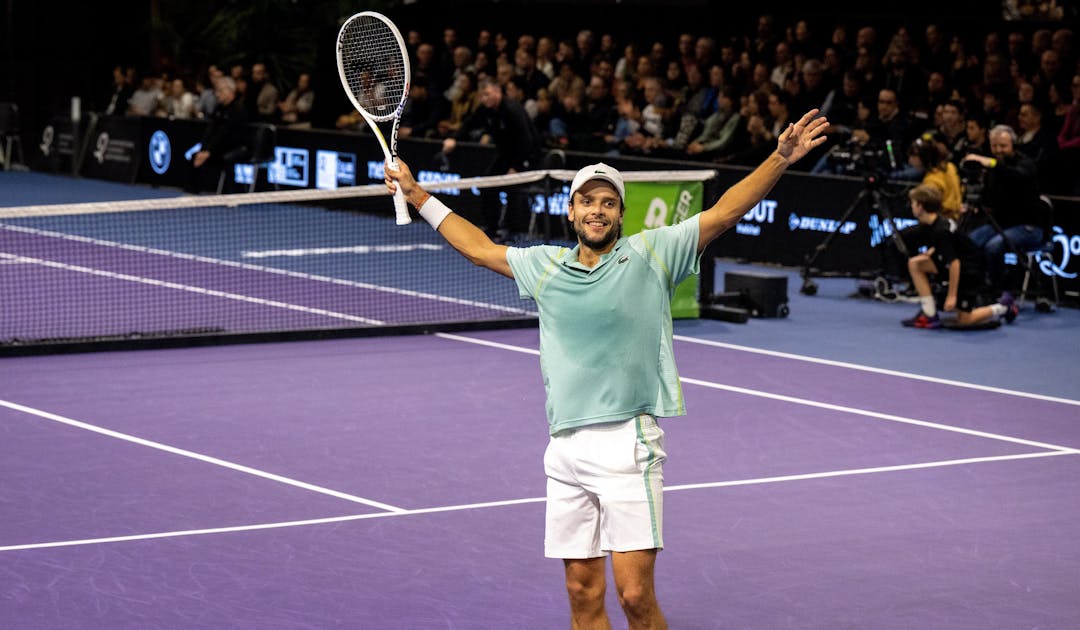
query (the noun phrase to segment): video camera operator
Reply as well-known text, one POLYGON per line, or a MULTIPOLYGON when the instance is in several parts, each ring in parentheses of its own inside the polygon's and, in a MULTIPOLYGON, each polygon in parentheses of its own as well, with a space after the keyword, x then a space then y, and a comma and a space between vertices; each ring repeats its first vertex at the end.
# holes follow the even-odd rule
POLYGON ((900 157, 906 155, 912 132, 912 122, 909 114, 901 109, 896 91, 886 88, 879 90, 877 101, 877 114, 869 120, 864 130, 855 129, 851 137, 865 145, 891 148, 890 165, 894 172, 893 179, 918 179, 918 176, 912 177, 910 173, 906 174, 906 165, 900 157))
POLYGON ((911 118, 901 110, 895 91, 888 89, 881 89, 876 101, 860 102, 856 120, 847 139, 836 143, 811 169, 812 173, 828 173, 850 175, 874 175, 880 179, 921 180, 922 173, 914 170, 904 161, 911 133, 911 118), (876 105, 876 114, 869 108, 876 105))
POLYGON ((1005 285, 1004 254, 1011 249, 1018 254, 1039 247, 1048 232, 1050 219, 1048 210, 1039 198, 1038 174, 1035 161, 1016 150, 1017 135, 1009 125, 997 125, 991 129, 989 134, 992 157, 971 153, 964 156, 962 163, 976 163, 984 167, 982 190, 978 203, 986 222, 969 230, 968 236, 984 253, 989 285, 994 289, 1004 292, 1013 287, 1005 285))

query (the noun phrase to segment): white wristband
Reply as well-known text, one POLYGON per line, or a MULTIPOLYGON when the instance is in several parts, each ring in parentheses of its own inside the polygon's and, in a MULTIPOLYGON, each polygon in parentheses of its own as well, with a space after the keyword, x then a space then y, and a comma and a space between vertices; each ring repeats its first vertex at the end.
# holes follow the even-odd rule
POLYGON ((432 196, 423 202, 422 206, 418 210, 419 215, 429 223, 433 228, 437 230, 439 226, 448 215, 453 211, 435 197, 432 196))

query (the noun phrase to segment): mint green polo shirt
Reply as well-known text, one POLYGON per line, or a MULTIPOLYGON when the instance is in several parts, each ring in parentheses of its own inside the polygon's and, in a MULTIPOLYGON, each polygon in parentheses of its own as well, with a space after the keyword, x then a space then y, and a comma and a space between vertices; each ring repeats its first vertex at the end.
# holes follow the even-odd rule
POLYGON ((685 407, 672 349, 672 322, 670 302, 677 285, 690 274, 699 272, 700 258, 696 250, 699 238, 698 214, 679 224, 648 230, 620 239, 592 270, 578 262, 579 245, 571 248, 548 245, 508 249, 507 258, 522 298, 537 302, 540 330, 540 364, 547 397, 546 410, 551 434, 582 426, 628 419, 645 412, 658 417, 685 415, 685 407))

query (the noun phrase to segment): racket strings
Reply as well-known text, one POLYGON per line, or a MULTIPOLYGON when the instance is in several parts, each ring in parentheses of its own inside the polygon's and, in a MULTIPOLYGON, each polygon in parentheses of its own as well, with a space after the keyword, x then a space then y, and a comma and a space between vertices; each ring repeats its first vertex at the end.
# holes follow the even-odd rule
POLYGON ((349 88, 358 104, 373 117, 385 119, 392 117, 404 99, 407 81, 404 53, 395 34, 390 27, 380 20, 363 16, 350 22, 340 38, 341 58, 349 88))

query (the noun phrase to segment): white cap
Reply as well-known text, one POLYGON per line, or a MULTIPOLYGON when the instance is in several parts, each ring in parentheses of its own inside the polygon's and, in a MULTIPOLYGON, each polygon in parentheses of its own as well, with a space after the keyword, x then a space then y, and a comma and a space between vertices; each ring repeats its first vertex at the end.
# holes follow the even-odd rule
POLYGON ((597 163, 580 169, 573 179, 570 190, 571 199, 576 191, 586 183, 591 180, 598 179, 606 181, 614 187, 619 195, 621 201, 625 204, 625 188, 623 178, 620 172, 614 168, 602 163, 597 163))

